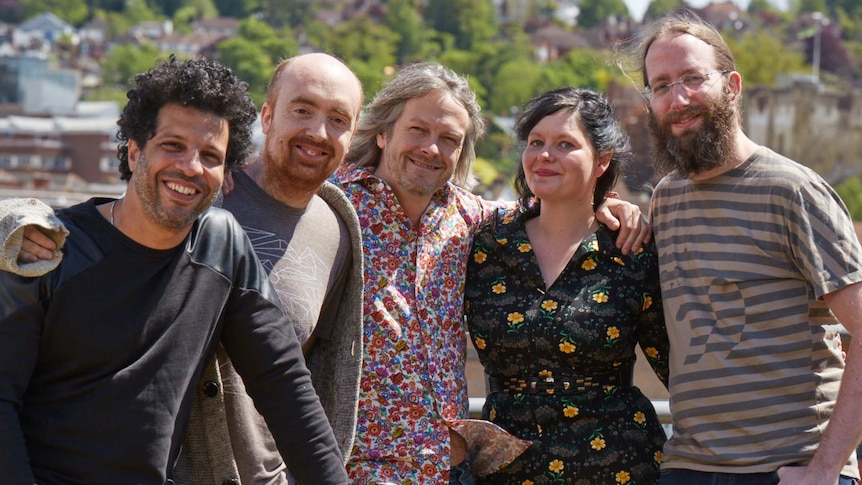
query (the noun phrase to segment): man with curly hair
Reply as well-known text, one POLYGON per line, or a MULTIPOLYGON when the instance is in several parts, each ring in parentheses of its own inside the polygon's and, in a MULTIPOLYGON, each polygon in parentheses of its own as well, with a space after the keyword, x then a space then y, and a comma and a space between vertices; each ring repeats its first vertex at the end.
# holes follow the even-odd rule
POLYGON ((278 298, 244 231, 226 211, 211 208, 227 171, 251 154, 251 128, 257 113, 244 85, 229 69, 207 59, 179 62, 172 58, 137 76, 118 124, 120 172, 130 186, 120 199, 95 198, 57 213, 70 232, 59 267, 43 276, 26 279, 6 272, 0 275, 0 469, 8 483, 124 483, 163 484, 169 481, 185 431, 194 390, 207 360, 221 341, 273 435, 282 456, 299 483, 347 483, 337 443, 312 385, 299 342, 278 302, 278 298))

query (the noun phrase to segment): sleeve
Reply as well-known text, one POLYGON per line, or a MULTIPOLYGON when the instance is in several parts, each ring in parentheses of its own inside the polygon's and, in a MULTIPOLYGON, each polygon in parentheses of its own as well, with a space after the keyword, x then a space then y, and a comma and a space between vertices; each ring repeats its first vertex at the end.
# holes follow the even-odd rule
POLYGON ((250 261, 257 267, 248 271, 247 280, 235 289, 226 308, 225 323, 222 341, 235 368, 242 378, 258 412, 263 416, 292 475, 302 484, 344 484, 348 482, 341 455, 332 430, 311 382, 310 374, 305 364, 300 345, 293 329, 278 305, 276 296, 263 269, 251 253, 250 261))
POLYGON ((42 278, 26 278, 0 271, 0 467, 2 471, 4 483, 34 483, 19 415, 21 411, 23 398, 36 363, 44 313, 38 297, 42 278))
POLYGON ((862 253, 852 220, 843 202, 834 190, 823 181, 800 184, 796 190, 796 200, 785 206, 791 257, 796 265, 812 286, 818 299, 849 284, 862 281, 862 253))
POLYGON ((641 256, 645 260, 646 268, 642 301, 642 311, 638 323, 638 342, 651 367, 661 382, 667 387, 668 383, 669 363, 669 340, 667 335, 661 295, 657 253, 654 241, 646 247, 641 256))
POLYGON ((0 201, 0 242, 2 242, 2 255, 0 255, 0 270, 12 272, 25 276, 39 276, 57 267, 62 257, 60 250, 69 232, 55 215, 51 207, 36 199, 29 199, 9 199, 0 201), (58 248, 50 260, 18 265, 18 256, 21 250, 24 230, 29 225, 34 225, 41 228, 56 243, 58 248))

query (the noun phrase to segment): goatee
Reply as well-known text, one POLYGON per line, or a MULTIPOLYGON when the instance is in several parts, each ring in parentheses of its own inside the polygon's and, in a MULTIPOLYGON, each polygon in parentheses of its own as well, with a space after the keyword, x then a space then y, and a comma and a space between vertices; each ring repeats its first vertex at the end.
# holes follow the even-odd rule
POLYGON ((679 175, 688 177, 720 167, 729 162, 732 149, 735 115, 734 108, 726 92, 717 100, 711 100, 706 104, 696 106, 692 105, 681 111, 669 113, 661 121, 650 108, 648 117, 651 147, 651 161, 656 175, 663 176, 674 171, 679 175), (699 116, 703 122, 701 127, 675 136, 671 130, 671 122, 687 116, 699 116))

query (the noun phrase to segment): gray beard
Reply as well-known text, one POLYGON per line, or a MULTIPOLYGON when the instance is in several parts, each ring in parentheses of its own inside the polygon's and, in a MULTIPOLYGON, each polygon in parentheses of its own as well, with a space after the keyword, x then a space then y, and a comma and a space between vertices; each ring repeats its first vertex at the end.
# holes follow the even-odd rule
POLYGON ((677 136, 672 133, 667 114, 664 122, 659 121, 650 108, 648 119, 651 147, 651 161, 656 175, 660 177, 672 172, 688 177, 719 168, 730 161, 733 141, 735 110, 725 94, 719 101, 700 106, 691 106, 676 116, 691 114, 699 114, 703 120, 703 124, 699 129, 677 136))

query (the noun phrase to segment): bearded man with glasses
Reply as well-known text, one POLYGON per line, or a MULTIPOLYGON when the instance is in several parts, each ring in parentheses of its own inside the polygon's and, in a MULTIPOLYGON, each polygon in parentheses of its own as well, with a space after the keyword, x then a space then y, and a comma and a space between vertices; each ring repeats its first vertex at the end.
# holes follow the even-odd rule
POLYGON ((650 215, 658 252, 664 311, 670 343, 669 386, 673 432, 665 447, 660 484, 854 484, 859 477, 854 449, 862 436, 862 413, 853 405, 862 399, 862 251, 849 214, 835 191, 815 172, 754 142, 744 134, 739 116, 743 82, 731 52, 718 30, 689 10, 673 11, 645 27, 642 34, 618 51, 622 68, 642 74, 649 114, 652 160, 658 173, 663 176, 653 193, 650 215), (844 357, 839 332, 841 323, 854 337, 844 357))

